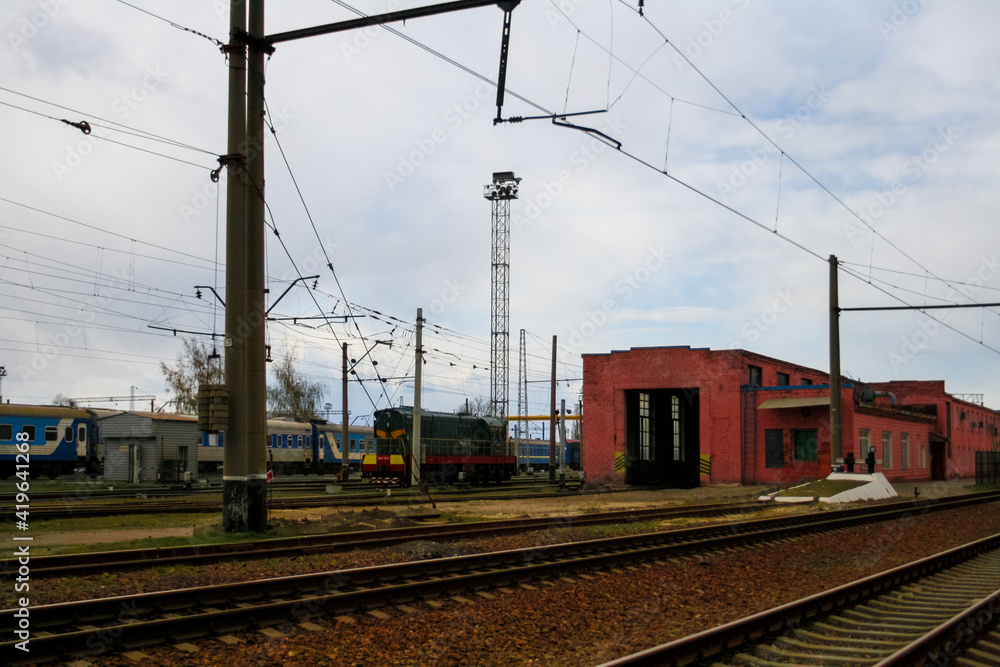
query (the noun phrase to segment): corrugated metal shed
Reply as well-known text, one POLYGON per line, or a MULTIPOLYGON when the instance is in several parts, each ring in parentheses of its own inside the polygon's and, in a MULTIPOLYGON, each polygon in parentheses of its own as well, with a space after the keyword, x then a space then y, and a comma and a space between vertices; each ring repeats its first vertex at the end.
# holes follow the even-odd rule
POLYGON ((110 481, 169 482, 184 481, 184 471, 190 471, 194 480, 197 472, 197 448, 200 437, 196 418, 183 415, 126 412, 101 418, 101 433, 106 446, 105 465, 105 480, 110 481))

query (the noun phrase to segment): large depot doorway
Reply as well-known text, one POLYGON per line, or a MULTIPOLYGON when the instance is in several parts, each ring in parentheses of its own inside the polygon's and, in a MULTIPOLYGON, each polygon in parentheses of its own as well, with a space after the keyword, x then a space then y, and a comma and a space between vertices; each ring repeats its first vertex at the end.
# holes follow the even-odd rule
POLYGON ((641 389, 625 391, 626 425, 626 483, 634 485, 659 485, 677 488, 692 488, 700 485, 699 460, 699 390, 695 388, 679 389, 641 389))

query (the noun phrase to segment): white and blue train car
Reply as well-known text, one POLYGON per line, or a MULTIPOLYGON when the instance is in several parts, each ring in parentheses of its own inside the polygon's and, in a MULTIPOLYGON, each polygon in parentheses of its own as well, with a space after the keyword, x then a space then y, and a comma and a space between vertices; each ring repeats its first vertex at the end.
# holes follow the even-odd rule
MULTIPOLYGON (((325 423, 313 423, 316 436, 321 443, 323 451, 323 467, 326 472, 337 472, 344 466, 345 458, 345 449, 342 444, 343 434, 341 425, 325 423)), ((349 426, 348 437, 349 442, 346 451, 346 466, 349 471, 360 471, 361 460, 365 453, 373 453, 375 444, 373 428, 364 426, 349 426)))
POLYGON ((17 471, 26 471, 33 479, 44 474, 53 479, 62 474, 71 474, 80 466, 94 477, 103 473, 103 454, 97 422, 98 414, 93 410, 64 407, 2 404, 0 408, 0 478, 8 478, 17 471), (29 442, 29 450, 26 455, 17 448, 18 442, 29 442))
MULTIPOLYGON (((344 453, 341 445, 342 433, 340 425, 327 423, 321 419, 305 422, 284 419, 268 419, 267 424, 268 433, 267 446, 267 456, 268 468, 282 474, 322 472, 336 473, 344 464, 344 453)), ((207 473, 221 471, 226 432, 211 433, 202 432, 198 458, 199 472, 207 473)), ((350 426, 347 464, 349 469, 359 469, 361 458, 365 452, 374 450, 373 430, 369 427, 350 426)))
MULTIPOLYGON (((282 419, 268 419, 267 424, 266 458, 268 469, 284 474, 317 472, 321 469, 323 452, 314 435, 312 424, 282 419)), ((207 473, 221 471, 224 458, 225 432, 221 431, 217 433, 202 432, 200 444, 198 448, 198 472, 207 473)))
MULTIPOLYGON (((550 459, 550 445, 548 441, 540 440, 523 440, 518 446, 518 460, 521 469, 548 470, 550 459)), ((581 470, 580 445, 580 440, 568 440, 563 447, 561 443, 556 442, 556 465, 559 466, 559 455, 561 449, 567 469, 581 470)))

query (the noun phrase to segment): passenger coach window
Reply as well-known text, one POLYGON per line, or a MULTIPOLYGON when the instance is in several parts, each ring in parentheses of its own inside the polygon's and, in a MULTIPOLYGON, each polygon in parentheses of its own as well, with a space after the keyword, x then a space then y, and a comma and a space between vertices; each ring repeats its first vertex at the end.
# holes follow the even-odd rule
POLYGON ((34 441, 36 433, 35 426, 31 425, 24 425, 22 428, 22 432, 26 434, 28 438, 28 441, 34 441))
POLYGON ((12 426, 9 424, 0 424, 0 440, 9 441, 13 439, 12 426))
POLYGON ((47 442, 56 441, 58 440, 58 427, 54 426, 45 426, 45 439, 47 442))
POLYGON ((65 428, 65 432, 64 439, 69 442, 73 442, 73 435, 74 431, 73 427, 70 426, 65 428))
POLYGON ((81 424, 78 428, 78 441, 86 441, 86 427, 81 424))

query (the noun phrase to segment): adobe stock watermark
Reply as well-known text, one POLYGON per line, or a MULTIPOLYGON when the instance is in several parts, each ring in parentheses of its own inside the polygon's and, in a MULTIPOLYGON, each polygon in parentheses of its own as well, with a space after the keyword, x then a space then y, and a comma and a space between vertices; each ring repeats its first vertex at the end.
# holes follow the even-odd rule
MULTIPOLYGON (((516 232, 521 232, 525 228, 536 222, 549 207, 576 182, 576 174, 581 174, 590 168, 593 163, 608 151, 611 146, 605 142, 595 138, 586 142, 572 152, 569 161, 575 170, 561 170, 553 180, 543 182, 540 190, 526 199, 520 210, 511 210, 511 227, 516 232)), ((628 127, 619 117, 605 123, 603 131, 610 136, 616 136, 628 127)), ((520 192, 525 193, 525 187, 520 192)))
MULTIPOLYGON (((350 42, 342 42, 340 48, 345 62, 350 63, 357 56, 370 46, 377 37, 387 29, 380 25, 373 25, 352 31, 353 36, 350 42)), ((400 0, 390 0, 386 6, 387 12, 380 12, 382 13, 393 12, 400 8, 401 4, 400 0)))
POLYGON ((597 310, 586 310, 583 321, 570 329, 569 348, 579 351, 603 326, 607 324, 620 307, 620 303, 628 301, 652 279, 653 274, 664 268, 670 255, 662 245, 656 248, 650 248, 644 261, 637 267, 614 283, 613 290, 621 299, 605 299, 597 310))
MULTIPOLYGON (((873 198, 861 211, 873 222, 884 216, 908 191, 910 186, 919 182, 924 176, 939 160, 943 154, 950 150, 961 136, 953 127, 937 128, 937 136, 931 145, 906 159, 901 166, 903 177, 895 181, 887 188, 876 193, 873 198)), ((854 244, 859 240, 868 239, 869 228, 859 220, 852 220, 844 224, 845 235, 850 243, 854 244)))
MULTIPOLYGON (((736 22, 738 14, 729 8, 724 8, 713 18, 702 21, 703 29, 692 37, 689 36, 684 44, 676 47, 681 53, 674 53, 674 59, 677 69, 681 71, 699 58, 719 40, 730 26, 736 22)), ((731 0, 733 5, 740 11, 744 11, 750 7, 752 0, 731 0)))
POLYGON ((429 307, 429 312, 433 315, 438 316, 442 314, 462 296, 466 291, 466 286, 460 283, 457 278, 445 280, 438 297, 431 301, 429 307))
MULTIPOLYGON (((911 334, 901 337, 898 346, 886 354, 886 358, 894 372, 907 364, 925 350, 930 342, 950 320, 949 310, 943 310, 935 317, 925 316, 919 322, 917 327, 911 334)), ((962 297, 972 300, 981 289, 1000 274, 1000 262, 995 254, 988 258, 983 258, 972 276, 965 281, 963 289, 951 288, 945 298, 949 301, 959 301, 962 297)))
MULTIPOLYGON (((149 98, 150 93, 158 88, 169 74, 158 65, 145 67, 146 73, 138 83, 113 101, 110 105, 110 111, 123 123, 143 102, 149 98)), ((104 132, 92 130, 85 138, 67 147, 65 156, 62 162, 53 162, 52 166, 55 176, 60 182, 82 164, 85 159, 103 142, 104 132)))
POLYGON ((279 279, 285 282, 290 282, 302 276, 310 275, 314 275, 318 272, 322 275, 322 270, 328 268, 328 263, 333 261, 327 259, 329 252, 337 249, 341 246, 328 235, 322 245, 315 246, 312 253, 304 258, 301 258, 295 263, 298 268, 298 273, 292 268, 286 269, 279 279))
POLYGON ((36 0, 37 9, 28 16, 24 16, 14 24, 14 28, 8 32, 7 37, 8 43, 13 51, 17 54, 44 30, 49 27, 62 12, 64 7, 69 4, 71 0, 36 0))
POLYGON ((926 1, 927 0, 902 0, 904 1, 892 4, 892 11, 888 19, 880 18, 876 21, 876 26, 885 41, 889 41, 908 23, 919 13, 926 1))
MULTIPOLYGON (((209 177, 202 186, 192 188, 190 199, 178 205, 178 212, 182 221, 187 224, 207 210, 214 211, 220 194, 220 182, 211 181, 209 177)), ((269 117, 270 123, 276 133, 285 130, 296 117, 283 107, 269 109, 269 117)), ((256 153, 256 147, 250 152, 245 145, 240 147, 240 152, 244 154, 256 153)), ((274 140, 270 133, 266 133, 265 138, 265 146, 274 140)))
POLYGON ((550 28, 554 30, 561 24, 569 24, 569 17, 573 15, 579 7, 586 3, 588 0, 553 0, 552 6, 546 8, 545 16, 550 28))
MULTIPOLYGON (((748 158, 732 168, 729 177, 726 181, 717 181, 716 186, 718 196, 725 201, 750 181, 772 157, 781 153, 780 149, 768 140, 763 146, 746 150, 748 158)), ((812 119, 815 115, 829 100, 831 95, 824 85, 811 87, 804 102, 777 123, 777 129, 787 141, 802 127, 812 119)))
POLYGON ((96 294, 86 298, 80 307, 76 322, 67 324, 57 331, 46 333, 46 342, 40 342, 37 350, 31 357, 30 362, 19 364, 17 370, 20 381, 25 382, 38 378, 72 341, 83 335, 85 325, 95 321, 98 310, 106 309, 113 302, 115 297, 119 292, 128 290, 131 283, 131 274, 128 268, 114 269, 112 284, 98 286, 96 294))
POLYGON ((741 326, 740 331, 741 340, 734 341, 729 347, 733 348, 742 348, 745 341, 756 342, 784 316, 792 310, 801 297, 789 287, 777 291, 770 305, 748 320, 741 326))
POLYGON ((485 102, 492 99, 491 89, 481 82, 473 92, 459 102, 453 104, 442 113, 442 120, 445 127, 438 126, 421 138, 413 141, 415 148, 407 153, 399 155, 395 169, 391 171, 387 170, 382 175, 391 193, 425 164, 448 139, 449 131, 454 132, 468 119, 482 107, 485 102))

